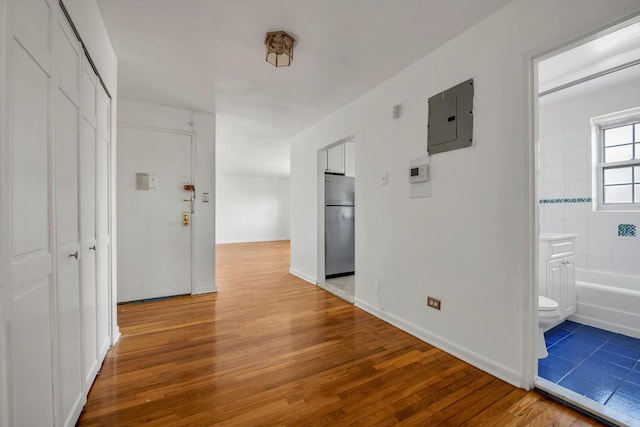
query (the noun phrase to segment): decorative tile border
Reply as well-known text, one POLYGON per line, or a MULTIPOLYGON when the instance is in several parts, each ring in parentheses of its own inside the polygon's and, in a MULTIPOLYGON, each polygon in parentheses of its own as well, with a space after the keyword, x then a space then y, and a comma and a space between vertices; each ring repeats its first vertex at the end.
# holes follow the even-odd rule
POLYGON ((619 224, 618 227, 618 236, 625 237, 636 237, 636 226, 633 224, 619 224))
POLYGON ((564 198, 562 199, 540 199, 539 202, 541 204, 547 204, 568 203, 590 203, 592 202, 592 198, 564 198))

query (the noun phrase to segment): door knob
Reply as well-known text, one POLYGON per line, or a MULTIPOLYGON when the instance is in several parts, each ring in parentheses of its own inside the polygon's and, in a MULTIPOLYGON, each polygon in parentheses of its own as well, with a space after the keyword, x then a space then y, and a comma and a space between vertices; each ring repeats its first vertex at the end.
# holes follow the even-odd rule
POLYGON ((96 245, 94 244, 93 246, 89 247, 89 250, 91 250, 95 252, 96 250, 96 245))
POLYGON ((78 252, 76 249, 75 253, 69 254, 69 258, 73 257, 74 258, 77 260, 78 258, 78 252))

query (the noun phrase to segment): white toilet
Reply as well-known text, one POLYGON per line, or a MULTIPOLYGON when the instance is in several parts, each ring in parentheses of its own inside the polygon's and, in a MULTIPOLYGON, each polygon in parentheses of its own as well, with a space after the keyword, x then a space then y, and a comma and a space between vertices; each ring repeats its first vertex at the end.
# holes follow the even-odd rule
POLYGON ((536 353, 538 359, 548 357, 548 354, 544 337, 544 332, 559 323, 560 317, 560 312, 558 302, 545 296, 539 296, 538 305, 538 317, 539 331, 536 346, 536 353))

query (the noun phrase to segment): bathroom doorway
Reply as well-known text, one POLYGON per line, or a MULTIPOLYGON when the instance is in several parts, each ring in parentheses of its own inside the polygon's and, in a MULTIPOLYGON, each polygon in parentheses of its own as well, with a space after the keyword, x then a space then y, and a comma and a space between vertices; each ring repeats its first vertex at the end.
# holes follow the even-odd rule
POLYGON ((352 304, 355 300, 355 212, 356 149, 354 137, 350 136, 318 150, 318 278, 317 283, 319 287, 352 304))
POLYGON ((604 421, 633 425, 640 423, 640 270, 640 19, 634 18, 537 59, 534 63, 536 80, 536 195, 539 223, 538 259, 538 293, 557 303, 557 318, 550 324, 544 323, 545 311, 538 312, 548 356, 537 360, 535 387, 599 416, 604 421))

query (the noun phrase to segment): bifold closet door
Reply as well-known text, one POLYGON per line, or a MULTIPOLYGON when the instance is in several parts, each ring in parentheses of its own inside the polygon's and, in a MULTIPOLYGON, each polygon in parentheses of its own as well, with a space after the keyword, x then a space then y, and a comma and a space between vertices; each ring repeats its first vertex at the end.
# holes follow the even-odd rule
POLYGON ((54 424, 53 383, 53 368, 54 358, 52 343, 55 336, 55 304, 52 214, 54 207, 50 192, 53 188, 52 175, 52 135, 50 110, 51 80, 53 69, 50 38, 52 7, 57 5, 44 0, 24 1, 13 0, 8 3, 7 78, 7 124, 9 128, 8 154, 10 155, 9 188, 11 236, 2 236, 11 240, 11 273, 10 303, 8 311, 9 371, 9 388, 11 406, 10 423, 14 426, 50 426, 54 424))
POLYGON ((96 152, 96 94, 97 78, 86 57, 83 60, 81 87, 80 150, 79 175, 80 187, 80 240, 81 270, 82 336, 83 361, 82 366, 84 391, 88 392, 94 380, 99 368, 97 330, 97 301, 98 295, 96 291, 96 152))
POLYGON ((57 250, 56 287, 57 291, 57 361, 58 367, 56 401, 59 411, 59 418, 64 426, 73 426, 86 401, 82 385, 81 356, 80 291, 79 252, 78 155, 80 88, 80 58, 81 47, 66 19, 61 19, 55 29, 54 37, 55 47, 55 78, 56 82, 54 116, 55 175, 57 250))

